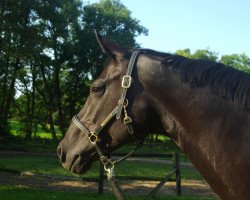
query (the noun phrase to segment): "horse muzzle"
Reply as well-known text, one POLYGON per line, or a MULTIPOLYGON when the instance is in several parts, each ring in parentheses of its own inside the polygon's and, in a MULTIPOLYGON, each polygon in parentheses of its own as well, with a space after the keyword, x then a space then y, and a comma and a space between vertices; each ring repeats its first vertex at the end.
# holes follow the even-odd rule
POLYGON ((78 154, 69 152, 66 153, 63 149, 62 145, 60 143, 57 149, 57 152, 59 159, 62 164, 63 167, 68 170, 74 173, 81 174, 82 174, 88 171, 91 167, 93 162, 98 159, 98 154, 97 156, 96 152, 86 154, 90 156, 82 155, 78 154))

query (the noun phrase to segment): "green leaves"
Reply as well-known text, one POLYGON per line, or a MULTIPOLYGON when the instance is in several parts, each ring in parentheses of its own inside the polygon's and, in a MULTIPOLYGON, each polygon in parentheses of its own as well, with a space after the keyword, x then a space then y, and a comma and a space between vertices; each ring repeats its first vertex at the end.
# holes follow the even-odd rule
POLYGON ((93 30, 94 28, 107 35, 121 45, 131 48, 138 46, 135 40, 136 35, 147 34, 147 29, 140 24, 139 21, 131 16, 131 12, 118 0, 103 0, 99 3, 91 4, 86 4, 79 0, 31 0, 29 1, 22 0, 18 1, 4 1, 4 4, 0 2, 0 18, 2 23, 0 29, 0 76, 1 80, 0 85, 0 109, 3 114, 0 119, 3 123, 0 126, 0 130, 7 130, 7 119, 15 117, 30 129, 25 131, 28 138, 38 123, 43 124, 49 124, 50 131, 56 138, 54 126, 58 124, 63 134, 66 125, 72 115, 79 111, 83 104, 89 92, 90 81, 98 75, 102 69, 102 64, 105 59, 101 51, 95 38, 93 30), (15 98, 16 90, 18 95, 15 98))
POLYGON ((141 26, 139 20, 132 18, 131 13, 125 6, 118 1, 112 0, 103 0, 98 3, 90 5, 84 7, 83 20, 86 24, 86 28, 95 29, 99 31, 102 35, 107 35, 121 45, 130 48, 132 48, 139 45, 136 44, 135 37, 142 34, 147 35, 149 31, 145 27, 141 26))
POLYGON ((240 54, 222 55, 220 59, 219 58, 217 53, 209 50, 210 49, 201 50, 197 50, 193 53, 191 53, 190 49, 185 49, 181 50, 177 50, 176 53, 177 54, 188 58, 195 59, 204 59, 211 60, 216 62, 220 62, 226 65, 237 69, 245 72, 250 73, 250 58, 244 53, 240 54))
POLYGON ((250 58, 244 53, 240 54, 238 54, 226 55, 222 56, 220 62, 221 62, 226 65, 233 67, 242 71, 246 71, 244 72, 250 73, 250 58))

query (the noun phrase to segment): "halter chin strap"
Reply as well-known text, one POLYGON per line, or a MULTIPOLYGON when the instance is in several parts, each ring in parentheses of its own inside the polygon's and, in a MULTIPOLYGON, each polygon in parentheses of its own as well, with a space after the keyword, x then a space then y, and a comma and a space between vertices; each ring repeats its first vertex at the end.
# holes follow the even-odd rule
POLYGON ((117 198, 122 200, 123 198, 119 188, 115 180, 114 170, 114 166, 126 159, 136 151, 143 144, 143 140, 136 138, 133 128, 132 124, 132 120, 129 116, 127 112, 128 101, 126 98, 127 91, 130 87, 132 82, 132 78, 131 76, 136 59, 139 55, 144 52, 137 50, 132 53, 128 66, 127 71, 125 76, 123 76, 122 82, 121 87, 122 85, 122 91, 121 96, 118 102, 118 104, 111 112, 103 121, 94 131, 90 131, 80 120, 77 115, 73 116, 72 121, 80 130, 88 136, 89 140, 94 146, 100 158, 100 160, 104 166, 104 168, 107 173, 107 177, 110 182, 115 194, 117 198), (127 126, 128 131, 131 136, 136 142, 136 147, 130 152, 125 156, 117 160, 113 161, 108 156, 104 155, 98 144, 99 139, 98 136, 101 131, 115 115, 118 121, 121 117, 122 110, 124 113, 123 124, 127 126))

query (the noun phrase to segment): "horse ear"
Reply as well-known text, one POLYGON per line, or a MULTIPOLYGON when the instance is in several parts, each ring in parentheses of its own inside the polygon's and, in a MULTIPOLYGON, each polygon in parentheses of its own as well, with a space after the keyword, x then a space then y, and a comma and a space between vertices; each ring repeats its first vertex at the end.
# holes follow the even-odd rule
POLYGON ((101 36, 95 29, 95 32, 96 38, 100 46, 104 53, 105 53, 111 57, 115 60, 123 59, 128 51, 127 49, 121 47, 110 40, 101 36))

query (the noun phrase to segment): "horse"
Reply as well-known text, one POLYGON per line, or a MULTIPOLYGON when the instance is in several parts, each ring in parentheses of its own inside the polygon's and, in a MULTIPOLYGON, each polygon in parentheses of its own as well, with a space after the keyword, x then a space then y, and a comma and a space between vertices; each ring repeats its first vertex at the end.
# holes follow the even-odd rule
POLYGON ((130 50, 120 46, 114 42, 96 33, 97 40, 102 50, 109 57, 100 76, 92 82, 90 93, 85 104, 78 114, 74 117, 65 136, 59 144, 57 152, 63 167, 75 173, 84 173, 89 170, 93 162, 100 158, 107 169, 113 168, 113 164, 108 160, 110 153, 122 146, 135 140, 139 143, 150 133, 158 133, 169 136, 187 156, 218 196, 224 200, 250 200, 250 84, 250 75, 219 63, 205 60, 193 60, 179 56, 147 49, 136 49, 130 50))

